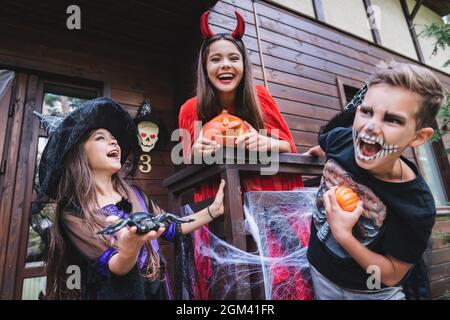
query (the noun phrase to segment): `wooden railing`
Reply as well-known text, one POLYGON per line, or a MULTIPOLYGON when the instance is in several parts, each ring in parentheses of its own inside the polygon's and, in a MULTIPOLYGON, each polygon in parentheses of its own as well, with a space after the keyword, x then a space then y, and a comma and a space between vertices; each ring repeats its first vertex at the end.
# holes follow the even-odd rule
MULTIPOLYGON (((182 205, 193 202, 193 199, 183 199, 183 193, 204 183, 220 177, 226 180, 225 197, 225 213, 223 217, 210 224, 210 228, 215 231, 229 243, 242 250, 249 251, 247 235, 244 229, 244 216, 242 204, 241 183, 240 177, 243 172, 258 172, 269 165, 253 164, 236 164, 228 158, 224 158, 224 164, 204 165, 190 165, 164 180, 162 185, 169 189, 169 209, 176 213, 182 205)), ((450 207, 438 207, 437 212, 437 219, 430 242, 430 246, 425 253, 426 262, 428 267, 432 294, 432 298, 450 298, 450 207)), ((317 186, 323 169, 324 160, 317 158, 296 154, 281 154, 278 160, 279 173, 290 173, 314 178, 305 181, 305 186, 317 186)), ((234 299, 250 299, 248 288, 236 288, 234 299)))
MULTIPOLYGON (((244 215, 242 203, 241 182, 241 174, 250 172, 257 173, 264 169, 271 167, 278 166, 277 173, 286 173, 311 177, 319 177, 322 173, 324 163, 323 159, 297 154, 281 154, 278 159, 274 159, 270 164, 264 165, 259 163, 253 164, 246 163, 242 164, 238 164, 235 158, 224 158, 222 164, 204 165, 190 165, 181 170, 163 181, 163 186, 168 188, 169 204, 171 212, 177 212, 182 205, 193 201, 193 199, 182 201, 182 197, 183 193, 213 179, 223 178, 226 182, 224 203, 225 207, 225 212, 222 219, 218 219, 209 225, 211 229, 216 228, 222 231, 225 241, 241 250, 248 251, 247 239, 247 235, 244 229, 244 215)), ((251 299, 249 287, 238 287, 233 293, 231 299, 251 299)), ((314 185, 318 183, 318 179, 306 180, 306 186, 310 180, 314 185)), ((245 286, 244 283, 251 283, 248 281, 243 281, 238 285, 245 286)))

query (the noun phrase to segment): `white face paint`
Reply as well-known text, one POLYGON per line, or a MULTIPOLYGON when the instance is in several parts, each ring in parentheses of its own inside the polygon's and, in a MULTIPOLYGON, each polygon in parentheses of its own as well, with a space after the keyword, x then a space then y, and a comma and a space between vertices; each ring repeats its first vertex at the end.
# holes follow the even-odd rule
POLYGON ((392 144, 388 144, 380 138, 375 137, 371 136, 364 132, 360 133, 353 131, 353 138, 355 149, 356 156, 361 160, 368 161, 376 160, 382 158, 399 150, 399 146, 392 144))
POLYGON ((419 109, 420 96, 406 89, 385 84, 375 84, 370 86, 361 105, 357 109, 353 125, 353 138, 355 153, 355 159, 358 166, 366 170, 377 177, 382 177, 391 176, 396 162, 403 152, 409 147, 416 137, 417 132, 416 125, 416 115, 419 109))
POLYGON ((158 139, 159 129, 159 128, 155 123, 147 121, 142 121, 138 123, 139 139, 139 141, 141 148, 144 152, 148 152, 152 150, 154 147, 158 139))

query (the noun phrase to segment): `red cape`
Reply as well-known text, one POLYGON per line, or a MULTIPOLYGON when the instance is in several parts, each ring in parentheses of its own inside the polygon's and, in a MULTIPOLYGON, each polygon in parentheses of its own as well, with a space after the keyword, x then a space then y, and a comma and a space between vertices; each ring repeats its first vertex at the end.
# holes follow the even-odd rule
MULTIPOLYGON (((257 96, 259 100, 263 117, 264 127, 268 132, 282 140, 286 141, 290 144, 292 154, 297 152, 292 135, 286 123, 283 118, 275 101, 268 91, 264 86, 256 86, 257 96), (272 130, 278 130, 278 134, 272 130)), ((257 173, 246 173, 241 176, 241 184, 243 192, 252 191, 287 191, 297 188, 302 188, 304 185, 300 175, 286 174, 280 174, 268 176, 261 176, 257 173)), ((187 130, 190 136, 190 141, 182 140, 183 146, 183 154, 185 158, 189 158, 191 154, 191 149, 193 144, 196 140, 194 129, 194 122, 198 121, 197 108, 197 98, 195 97, 185 102, 180 109, 179 118, 179 128, 187 130)), ((211 275, 211 263, 209 258, 200 256, 195 249, 194 254, 197 272, 202 275, 198 277, 198 282, 194 284, 194 291, 195 299, 209 299, 210 295, 208 281, 211 275)), ((215 197, 219 183, 218 179, 215 181, 209 181, 201 185, 195 192, 194 201, 196 202, 215 197)), ((203 228, 193 232, 194 248, 200 243, 204 245, 209 245, 209 236, 203 228)), ((296 295, 296 299, 310 299, 310 291, 302 289, 300 294, 296 295)), ((299 274, 293 280, 307 286, 305 281, 299 274)), ((272 240, 271 244, 276 245, 278 241, 272 240)), ((282 272, 276 272, 276 274, 282 274, 282 272)))

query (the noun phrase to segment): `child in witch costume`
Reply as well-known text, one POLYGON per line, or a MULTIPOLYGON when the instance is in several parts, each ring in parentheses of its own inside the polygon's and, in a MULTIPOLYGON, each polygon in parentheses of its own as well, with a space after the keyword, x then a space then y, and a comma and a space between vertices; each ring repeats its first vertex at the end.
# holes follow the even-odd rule
POLYGON ((432 194, 416 166, 401 155, 408 147, 417 147, 427 141, 434 134, 431 126, 444 99, 444 89, 432 72, 419 66, 391 62, 380 65, 344 112, 335 117, 323 128, 319 138, 320 146, 312 148, 308 153, 314 155, 326 154, 327 158, 320 187, 317 196, 317 206, 313 216, 308 254, 316 299, 405 299, 402 284, 414 264, 419 263, 425 250, 434 224, 436 211, 432 194), (351 212, 344 211, 339 204, 340 194, 335 190, 342 186, 350 188, 359 196, 358 206, 351 212))
MULTIPOLYGON (((194 154, 209 155, 214 154, 216 150, 222 146, 215 141, 206 138, 196 132, 196 122, 201 121, 203 125, 226 110, 227 112, 244 120, 250 128, 249 132, 240 136, 236 140, 236 147, 244 148, 253 151, 268 151, 284 153, 297 153, 296 147, 291 133, 279 110, 276 102, 264 86, 253 86, 251 64, 242 38, 244 34, 245 25, 244 18, 236 11, 237 23, 237 28, 231 33, 214 34, 209 27, 208 20, 209 12, 205 12, 201 18, 201 30, 204 40, 199 53, 197 72, 197 96, 190 99, 182 105, 179 115, 179 128, 189 132, 189 139, 183 139, 183 156, 188 163, 194 154), (267 129, 267 134, 258 133, 259 129, 267 129)), ((255 172, 241 176, 243 192, 252 191, 285 191, 303 187, 303 181, 299 176, 280 174, 268 176, 261 176, 255 172)), ((195 255, 195 261, 198 273, 202 275, 195 287, 195 299, 209 299, 207 279, 212 274, 209 259, 195 255)), ((195 203, 212 197, 216 192, 218 185, 217 180, 202 184, 195 192, 195 203)), ((201 229, 194 233, 194 242, 209 243, 207 233, 201 229)), ((307 294, 299 293, 298 299, 306 298, 307 294)))
POLYGON ((135 212, 147 212, 154 214, 161 212, 160 208, 135 186, 124 181, 119 172, 130 154, 132 155, 132 163, 130 173, 134 171, 138 149, 137 129, 128 112, 113 100, 106 98, 98 98, 84 103, 64 119, 37 114, 49 134, 49 139, 41 158, 39 168, 40 198, 54 199, 57 203, 56 212, 50 232, 50 244, 48 252, 46 298, 51 299, 163 299, 170 298, 170 292, 165 273, 165 264, 156 240, 160 236, 171 242, 179 233, 188 233, 212 220, 212 218, 223 213, 223 190, 224 182, 222 182, 213 204, 207 208, 190 216, 194 221, 182 224, 168 223, 158 229, 142 235, 137 234, 136 226, 120 229, 117 233, 110 235, 97 235, 96 233, 120 218, 125 219, 135 212), (66 270, 69 265, 78 265, 81 269, 81 290, 69 289, 66 284, 67 277, 66 270))

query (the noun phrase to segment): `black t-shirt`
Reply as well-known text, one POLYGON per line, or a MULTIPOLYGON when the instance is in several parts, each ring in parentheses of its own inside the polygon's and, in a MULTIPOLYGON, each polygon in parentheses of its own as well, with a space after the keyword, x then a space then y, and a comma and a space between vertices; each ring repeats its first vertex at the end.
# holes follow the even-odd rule
POLYGON ((417 174, 415 179, 407 182, 397 183, 388 182, 377 179, 356 164, 352 133, 352 128, 337 128, 320 136, 320 146, 326 152, 327 160, 317 198, 317 204, 311 225, 311 234, 308 251, 308 258, 310 262, 316 269, 330 280, 345 288, 364 290, 368 289, 366 283, 369 275, 334 239, 330 231, 325 240, 319 240, 317 233, 326 222, 323 202, 320 197, 333 185, 350 184, 364 195, 360 198, 364 204, 364 208, 373 208, 364 213, 353 230, 355 237, 369 249, 385 256, 389 255, 401 261, 413 264, 418 262, 426 248, 435 220, 436 211, 433 197, 429 188, 413 163, 403 157, 400 158, 417 174))

